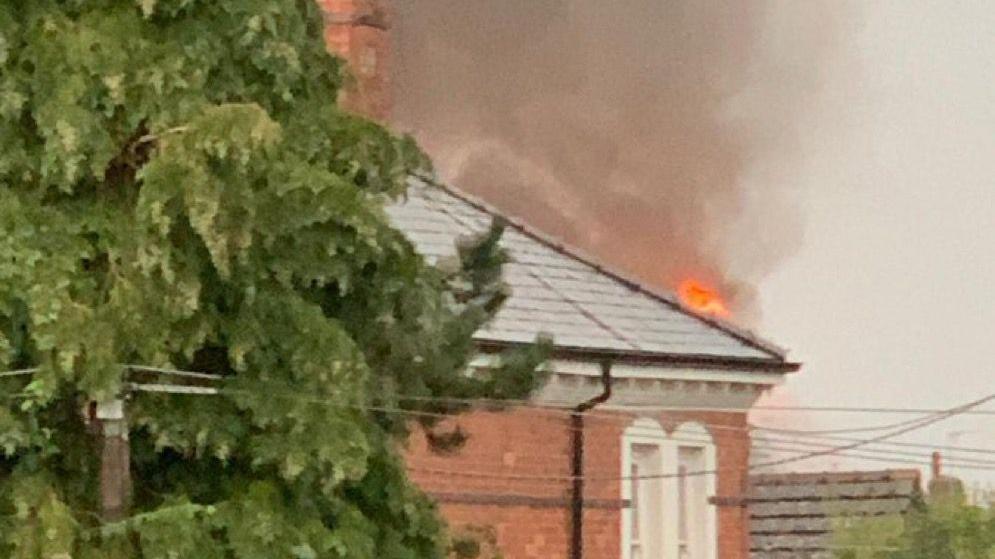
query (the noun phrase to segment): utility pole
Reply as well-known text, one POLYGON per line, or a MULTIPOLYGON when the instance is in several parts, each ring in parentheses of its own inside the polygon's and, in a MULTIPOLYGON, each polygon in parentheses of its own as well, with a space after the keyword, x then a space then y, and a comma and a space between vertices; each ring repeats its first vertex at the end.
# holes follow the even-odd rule
POLYGON ((120 398, 97 403, 95 413, 101 439, 101 461, 100 482, 101 514, 105 522, 114 522, 126 518, 130 504, 131 492, 130 452, 127 421, 125 415, 124 399, 120 398))
MULTIPOLYGON (((132 480, 130 468, 130 447, 124 395, 91 405, 92 417, 95 421, 96 431, 101 440, 100 496, 101 517, 106 522, 115 522, 127 518, 131 504, 132 490, 132 480)), ((195 395, 218 395, 218 389, 212 387, 138 383, 128 383, 125 394, 140 392, 195 395)), ((134 365, 129 365, 128 369, 189 378, 201 381, 219 381, 222 376, 205 373, 166 369, 134 365)))

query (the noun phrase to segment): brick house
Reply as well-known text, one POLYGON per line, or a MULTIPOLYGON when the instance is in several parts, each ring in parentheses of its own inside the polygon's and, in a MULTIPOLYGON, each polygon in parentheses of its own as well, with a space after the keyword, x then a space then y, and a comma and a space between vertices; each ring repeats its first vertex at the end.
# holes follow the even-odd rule
MULTIPOLYGON (((445 516, 454 525, 493 527, 501 551, 510 559, 569 557, 572 531, 572 467, 574 426, 569 410, 603 392, 602 366, 610 361, 612 396, 585 416, 583 427, 583 546, 586 559, 676 557, 736 559, 748 557, 748 514, 741 498, 746 494, 750 443, 746 414, 759 395, 798 367, 779 350, 727 324, 693 314, 672 299, 615 274, 553 242, 513 220, 502 241, 511 259, 504 272, 513 293, 493 322, 476 334, 481 352, 475 364, 484 369, 493 362, 495 350, 532 341, 540 333, 553 334, 555 346, 549 382, 529 403, 502 412, 474 412, 457 420, 471 438, 457 455, 433 454, 425 440, 415 436, 407 453, 413 480, 438 501, 445 516), (681 472, 715 472, 719 474, 680 476, 681 472)), ((389 208, 389 216, 431 261, 454 254, 456 238, 486 229, 498 213, 487 205, 453 189, 414 180, 405 203, 389 208)))
MULTIPOLYGON (((529 401, 500 412, 475 411, 457 419, 470 438, 460 452, 450 455, 435 454, 421 436, 412 437, 406 456, 412 479, 435 500, 453 528, 469 527, 493 534, 495 544, 507 559, 582 557, 586 559, 747 559, 750 550, 749 517, 744 498, 748 490, 750 441, 746 414, 759 396, 799 366, 788 361, 783 351, 728 323, 691 313, 671 296, 635 282, 548 238, 458 190, 413 178, 408 199, 387 209, 392 220, 431 262, 454 254, 457 238, 485 230, 497 216, 511 223, 501 241, 511 257, 504 276, 513 293, 496 318, 476 335, 480 352, 473 365, 486 370, 503 348, 531 342, 541 333, 553 335, 555 347, 548 383, 529 401), (597 406, 580 417, 570 412, 585 401, 597 406), (605 402, 596 401, 608 385, 611 393, 605 402)), ((389 18, 385 3, 377 0, 319 0, 326 12, 328 46, 350 61, 356 79, 343 98, 348 107, 383 120, 389 113, 389 18)))

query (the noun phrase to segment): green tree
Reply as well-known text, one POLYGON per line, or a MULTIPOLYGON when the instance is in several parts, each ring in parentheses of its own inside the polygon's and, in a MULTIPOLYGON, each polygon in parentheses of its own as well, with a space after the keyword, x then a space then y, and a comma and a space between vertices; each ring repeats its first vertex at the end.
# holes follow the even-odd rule
POLYGON ((473 351, 472 335, 501 304, 499 228, 459 248, 459 260, 444 268, 429 266, 386 220, 383 204, 403 195, 410 174, 428 171, 428 163, 413 142, 335 107, 343 69, 323 48, 321 15, 314 0, 0 0, 0 370, 38 366, 35 375, 0 378, 0 556, 18 558, 209 558, 443 557, 442 528, 432 505, 409 484, 395 449, 406 433, 407 416, 389 411, 398 408, 442 414, 461 411, 460 398, 522 398, 536 386, 545 343, 507 357, 505 369, 483 378, 462 374, 473 351), (89 403, 119 396, 133 379, 125 363, 223 373, 219 396, 132 393, 128 402, 135 489, 131 516, 118 524, 100 524, 97 498, 99 447, 81 412, 89 403))
POLYGON ((840 522, 833 539, 836 558, 845 559, 995 559, 995 513, 988 509, 965 504, 959 499, 942 499, 930 503, 918 502, 903 516, 867 517, 840 522))

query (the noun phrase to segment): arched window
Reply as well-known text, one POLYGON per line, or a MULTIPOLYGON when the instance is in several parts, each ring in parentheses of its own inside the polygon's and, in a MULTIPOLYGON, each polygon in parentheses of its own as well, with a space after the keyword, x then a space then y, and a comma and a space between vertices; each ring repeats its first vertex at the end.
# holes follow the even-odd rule
POLYGON ((715 559, 717 555, 717 531, 715 506, 709 503, 709 498, 716 494, 716 452, 714 441, 706 428, 698 423, 686 423, 679 426, 670 436, 676 450, 674 458, 677 464, 676 491, 677 559, 715 559))
POLYGON ((639 418, 624 431, 622 445, 622 498, 629 502, 621 514, 622 559, 717 559, 717 516, 715 506, 709 503, 709 497, 716 495, 716 447, 709 431, 699 423, 683 423, 668 436, 658 423, 650 419, 639 418))
POLYGON ((642 418, 637 420, 624 431, 622 444, 622 498, 630 503, 622 512, 621 526, 623 547, 621 559, 655 559, 663 556, 664 550, 663 527, 665 502, 664 479, 657 477, 665 473, 666 456, 670 450, 666 433, 657 422, 642 418))

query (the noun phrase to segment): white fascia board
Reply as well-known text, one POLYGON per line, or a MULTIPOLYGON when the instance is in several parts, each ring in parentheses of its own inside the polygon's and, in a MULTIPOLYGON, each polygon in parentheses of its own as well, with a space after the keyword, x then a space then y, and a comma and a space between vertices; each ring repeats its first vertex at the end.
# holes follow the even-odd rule
MULTIPOLYGON (((699 369, 684 367, 667 367, 655 365, 641 365, 621 363, 614 363, 611 369, 612 377, 618 379, 627 378, 690 381, 724 382, 773 386, 783 384, 785 380, 785 373, 739 370, 721 370, 699 369)), ((592 361, 554 359, 547 362, 545 370, 557 373, 584 376, 601 377, 601 363, 592 361)), ((480 368, 495 367, 500 365, 500 355, 478 355, 471 363, 471 367, 480 368)))

